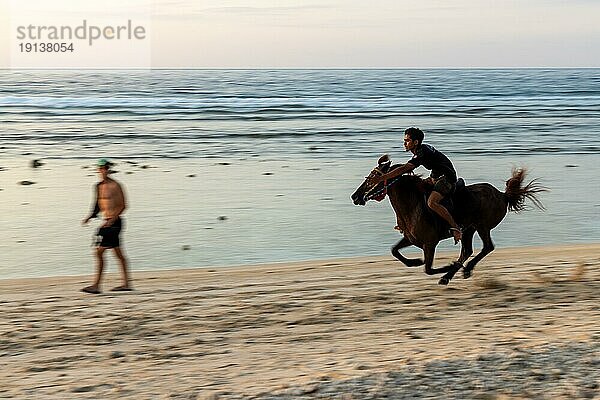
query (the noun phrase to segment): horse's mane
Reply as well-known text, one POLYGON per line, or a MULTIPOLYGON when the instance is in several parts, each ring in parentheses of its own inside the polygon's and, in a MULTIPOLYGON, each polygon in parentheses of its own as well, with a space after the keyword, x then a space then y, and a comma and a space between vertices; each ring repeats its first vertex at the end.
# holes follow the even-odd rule
MULTIPOLYGON (((393 179, 393 183, 390 185, 390 189, 393 187, 399 188, 404 195, 408 195, 413 198, 417 201, 424 199, 423 195, 424 191, 424 180, 421 174, 415 174, 411 173, 405 174, 402 175, 393 179)), ((389 172, 402 166, 404 164, 395 164, 390 167, 389 172)))
MULTIPOLYGON (((398 181, 402 177, 403 180, 406 180, 407 183, 414 183, 415 185, 419 183, 423 182, 422 175, 420 174, 415 174, 411 172, 410 173, 404 174, 401 177, 398 177, 398 181)), ((395 164, 390 167, 388 172, 389 172, 403 166, 405 164, 395 164)))

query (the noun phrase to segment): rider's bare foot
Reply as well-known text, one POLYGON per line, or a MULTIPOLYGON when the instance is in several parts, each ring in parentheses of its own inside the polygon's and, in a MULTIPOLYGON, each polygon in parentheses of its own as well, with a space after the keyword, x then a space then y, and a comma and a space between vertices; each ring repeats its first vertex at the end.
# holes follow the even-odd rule
POLYGON ((393 228, 396 230, 401 231, 401 228, 397 225, 393 228))
POLYGON ((450 231, 451 233, 454 237, 454 244, 456 244, 460 241, 462 240, 462 231, 458 228, 450 228, 450 231))

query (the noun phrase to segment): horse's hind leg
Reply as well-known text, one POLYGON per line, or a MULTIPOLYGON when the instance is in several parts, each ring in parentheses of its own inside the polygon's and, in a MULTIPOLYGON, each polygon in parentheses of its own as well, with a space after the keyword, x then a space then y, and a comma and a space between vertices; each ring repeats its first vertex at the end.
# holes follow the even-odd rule
POLYGON ((458 260, 450 265, 451 269, 447 272, 444 275, 439 281, 438 283, 442 285, 447 285, 457 272, 463 267, 463 263, 472 255, 473 251, 472 242, 473 244, 473 236, 475 232, 475 228, 469 227, 463 231, 463 234, 461 242, 461 252, 458 260))
POLYGON ((462 264, 473 254, 473 237, 475 232, 475 228, 469 227, 463 231, 461 243, 461 252, 458 260, 456 261, 462 264))
POLYGON ((393 246, 391 251, 393 256, 395 257, 403 263, 408 267, 413 267, 423 265, 424 263, 423 259, 409 259, 400 254, 400 249, 407 247, 412 245, 411 241, 404 236, 397 244, 393 246))
POLYGON ((492 252, 495 248, 490 235, 490 230, 486 229, 487 230, 482 229, 477 231, 483 243, 483 247, 481 251, 471 260, 467 264, 463 269, 463 275, 464 279, 470 278, 473 270, 476 264, 487 255, 492 252))

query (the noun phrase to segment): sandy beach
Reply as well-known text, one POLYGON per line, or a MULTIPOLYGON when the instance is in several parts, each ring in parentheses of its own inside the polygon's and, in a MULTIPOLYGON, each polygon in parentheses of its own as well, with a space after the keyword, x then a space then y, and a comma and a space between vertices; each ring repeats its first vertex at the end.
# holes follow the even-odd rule
MULTIPOLYGON (((112 262, 101 295, 85 295, 78 290, 92 280, 90 276, 12 280, 1 281, 0 398, 204 399, 287 398, 363 399, 368 398, 465 398, 491 399, 542 398, 592 398, 600 396, 600 307, 600 244, 498 249, 479 264, 472 279, 463 280, 459 273, 448 287, 437 286, 437 277, 426 276, 420 268, 409 269, 387 256, 253 266, 153 272, 133 271, 134 293, 112 293, 108 290, 119 282, 112 262)), ((454 254, 442 253, 436 258, 436 266, 450 261, 454 254)))

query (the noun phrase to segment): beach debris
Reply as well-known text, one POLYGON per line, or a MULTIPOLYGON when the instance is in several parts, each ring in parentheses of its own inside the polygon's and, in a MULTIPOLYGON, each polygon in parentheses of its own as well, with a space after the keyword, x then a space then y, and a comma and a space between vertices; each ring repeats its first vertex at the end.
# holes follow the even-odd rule
POLYGON ((5 171, 6 169, 6 167, 4 167, 0 166, 0 171, 5 171))
POLYGON ((189 245, 182 245, 181 249, 185 251, 186 250, 190 250, 191 248, 191 246, 189 245))
POLYGON ((127 355, 124 352, 120 351, 114 351, 110 354, 110 358, 112 359, 125 357, 127 355))
POLYGON ((224 221, 228 219, 228 217, 223 215, 221 217, 220 215, 217 219, 217 220, 222 221, 224 221))
POLYGON ((107 384, 100 384, 98 385, 90 385, 77 387, 72 389, 71 392, 74 393, 85 393, 94 391, 98 389, 102 389, 104 388, 108 389, 113 388, 113 385, 107 384))
POLYGON ((203 397, 199 397, 198 400, 219 400, 222 398, 223 392, 219 391, 215 392, 214 392, 204 395, 203 397))
POLYGON ((295 388, 288 390, 286 394, 293 396, 299 396, 316 393, 319 389, 320 387, 319 383, 314 383, 312 384, 308 384, 295 388))
POLYGON ((36 182, 31 181, 27 180, 24 180, 17 183, 24 186, 27 186, 35 184, 36 182))
POLYGON ((265 172, 261 175, 273 175, 273 173, 271 172, 265 172))
POLYGON ((573 164, 572 164, 568 164, 564 166, 567 168, 575 168, 580 166, 573 164))
POLYGON ((541 284, 551 284, 555 282, 556 281, 552 278, 547 276, 541 272, 539 271, 533 271, 532 273, 532 277, 533 277, 535 282, 541 284))
POLYGON ((128 174, 132 174, 135 172, 131 171, 127 171, 124 173, 128 174))
POLYGON ((35 159, 31 161, 31 166, 32 168, 36 168, 40 167, 44 165, 44 163, 38 159, 35 159))
POLYGON ((582 281, 584 276, 586 272, 586 265, 583 263, 579 263, 576 267, 570 278, 571 281, 576 281, 574 282, 582 281))
POLYGON ((28 368, 27 367, 27 372, 31 372, 36 373, 48 371, 50 368, 51 367, 41 366, 33 366, 28 368))
POLYGON ((228 162, 219 162, 215 165, 221 165, 226 166, 232 164, 228 162))
POLYGON ((130 161, 125 161, 125 163, 133 165, 138 165, 138 162, 130 161))
POLYGON ((152 167, 148 165, 147 165, 141 165, 140 168, 143 169, 147 169, 152 167))
POLYGON ((186 176, 192 178, 197 176, 195 175, 197 174, 190 174, 186 176))
POLYGON ((318 150, 318 147, 316 146, 311 146, 307 148, 310 149, 308 150, 314 151, 318 150))
POLYGON ((483 289, 505 289, 509 286, 508 285, 501 281, 497 279, 493 278, 485 278, 487 279, 482 279, 475 282, 475 284, 479 287, 483 289))

